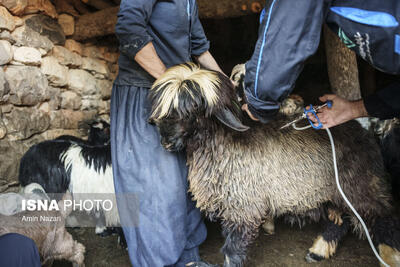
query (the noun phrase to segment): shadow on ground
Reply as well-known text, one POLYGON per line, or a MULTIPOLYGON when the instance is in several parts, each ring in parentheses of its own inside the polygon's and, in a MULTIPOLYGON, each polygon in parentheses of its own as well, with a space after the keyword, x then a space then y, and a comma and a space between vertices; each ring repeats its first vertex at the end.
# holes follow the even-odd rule
MULTIPOLYGON (((314 224, 308 225, 301 230, 297 227, 292 227, 279 221, 276 223, 276 234, 271 236, 266 236, 262 230, 259 237, 249 251, 246 267, 287 266, 301 267, 333 266, 348 267, 361 266, 365 267, 370 266, 378 266, 378 262, 375 258, 366 240, 359 240, 354 234, 348 234, 340 244, 337 253, 330 259, 320 263, 314 263, 310 264, 304 261, 304 257, 308 248, 312 245, 314 238, 321 232, 322 228, 319 224, 314 224)), ((116 236, 102 238, 95 235, 93 228, 70 229, 74 237, 85 245, 87 250, 85 263, 87 267, 126 267, 130 266, 128 255, 126 250, 119 248, 116 236)), ((202 258, 209 262, 223 264, 223 257, 219 251, 224 241, 218 224, 214 223, 207 223, 209 231, 208 237, 205 243, 201 246, 200 253, 202 258)), ((55 262, 54 267, 68 267, 73 265, 66 262, 55 262)))

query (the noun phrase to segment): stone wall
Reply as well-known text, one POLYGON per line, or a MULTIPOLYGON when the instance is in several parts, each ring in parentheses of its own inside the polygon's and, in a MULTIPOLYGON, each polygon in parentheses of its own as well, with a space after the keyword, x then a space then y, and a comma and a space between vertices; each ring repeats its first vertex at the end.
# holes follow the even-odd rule
POLYGON ((51 139, 63 134, 68 134, 83 137, 86 133, 80 127, 82 122, 98 117, 109 118, 110 100, 112 82, 116 75, 117 69, 116 63, 118 56, 116 45, 98 45, 96 39, 86 43, 80 43, 68 38, 73 34, 70 25, 73 21, 69 15, 63 14, 32 14, 43 10, 29 11, 30 15, 14 16, 16 7, 7 7, 7 1, 0 1, 0 190, 6 189, 8 184, 17 180, 19 160, 30 146, 42 140, 51 139))

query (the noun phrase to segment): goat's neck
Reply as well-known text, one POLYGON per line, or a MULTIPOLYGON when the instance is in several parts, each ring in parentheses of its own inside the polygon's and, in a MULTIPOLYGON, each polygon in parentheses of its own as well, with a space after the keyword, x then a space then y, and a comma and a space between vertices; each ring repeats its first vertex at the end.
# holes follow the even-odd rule
POLYGON ((223 126, 216 122, 211 120, 203 125, 199 125, 199 126, 190 139, 187 145, 187 151, 188 160, 192 158, 196 154, 207 154, 206 156, 211 158, 219 156, 225 146, 229 145, 229 140, 232 140, 232 132, 223 126))

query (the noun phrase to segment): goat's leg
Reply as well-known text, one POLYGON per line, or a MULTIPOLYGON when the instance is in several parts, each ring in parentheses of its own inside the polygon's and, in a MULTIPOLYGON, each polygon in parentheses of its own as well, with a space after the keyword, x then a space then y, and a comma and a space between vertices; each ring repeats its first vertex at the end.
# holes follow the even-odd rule
POLYGON ((223 247, 222 246, 222 251, 225 256, 224 267, 242 267, 246 257, 246 252, 248 247, 254 240, 257 235, 258 231, 258 227, 240 226, 235 226, 234 228, 230 228, 223 225, 223 234, 225 238, 225 243, 223 247))
POLYGON ((340 213, 334 210, 329 210, 329 220, 327 224, 323 233, 317 237, 305 258, 309 262, 313 262, 320 261, 324 259, 327 259, 335 253, 339 242, 347 233, 350 227, 350 221, 347 219, 342 217, 340 213))
POLYGON ((275 232, 274 218, 272 217, 268 217, 264 220, 266 221, 262 224, 263 231, 264 230, 267 235, 273 235, 275 232))
POLYGON ((374 242, 377 246, 379 250, 379 253, 383 260, 392 267, 400 267, 400 222, 399 218, 389 217, 384 218, 377 218, 373 227, 372 230, 374 242))
POLYGON ((73 255, 72 255, 67 259, 71 262, 72 262, 74 267, 83 267, 85 266, 84 261, 84 257, 85 249, 84 245, 76 241, 74 241, 73 248, 73 255))

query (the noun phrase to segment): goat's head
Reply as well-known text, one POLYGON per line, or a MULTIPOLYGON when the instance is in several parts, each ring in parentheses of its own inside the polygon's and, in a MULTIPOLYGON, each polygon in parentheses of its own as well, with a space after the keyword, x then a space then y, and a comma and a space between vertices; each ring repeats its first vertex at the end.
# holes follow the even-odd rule
POLYGON ((90 128, 88 140, 90 144, 95 145, 104 145, 109 143, 110 141, 110 124, 105 121, 101 119, 97 119, 89 123, 90 128))
POLYGON ((207 121, 216 119, 226 126, 236 131, 245 131, 250 128, 242 124, 241 119, 241 108, 237 101, 233 86, 229 78, 218 72, 202 69, 194 63, 186 63, 169 68, 154 84, 150 92, 149 96, 152 106, 152 111, 149 121, 155 124, 159 128, 161 136, 161 143, 168 151, 178 151, 183 149, 186 145, 187 141, 201 125, 207 125, 207 121))

